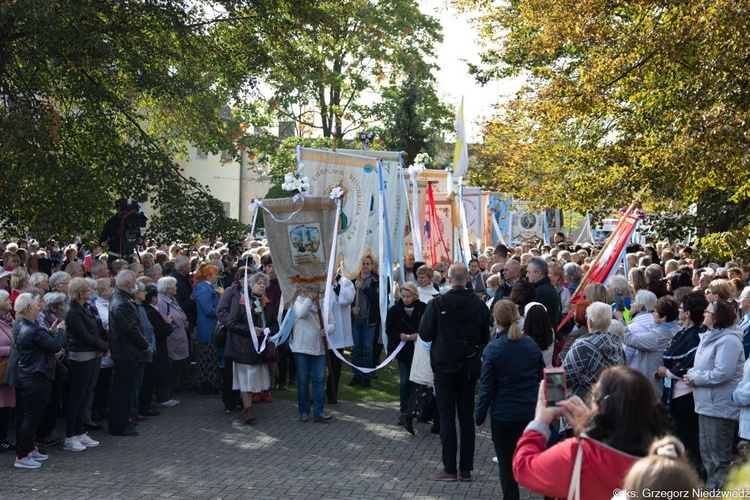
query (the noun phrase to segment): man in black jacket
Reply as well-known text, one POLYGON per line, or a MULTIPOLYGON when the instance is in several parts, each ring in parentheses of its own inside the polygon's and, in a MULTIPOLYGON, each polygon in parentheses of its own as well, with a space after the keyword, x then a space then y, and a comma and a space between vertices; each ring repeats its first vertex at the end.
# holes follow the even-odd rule
POLYGON ((532 257, 527 264, 527 279, 534 284, 536 296, 536 301, 544 305, 551 323, 555 329, 560 321, 560 314, 561 308, 559 296, 548 275, 549 269, 546 261, 540 257, 532 257))
POLYGON ((419 332, 421 339, 432 344, 430 352, 440 423, 443 470, 430 475, 428 480, 455 481, 459 478, 464 481, 471 481, 475 443, 475 434, 473 418, 475 389, 481 368, 481 352, 489 341, 490 313, 485 303, 466 288, 469 279, 468 270, 464 264, 456 263, 449 268, 449 276, 452 289, 429 303, 420 323, 419 332), (459 467, 456 463, 457 441, 455 422, 456 411, 459 420, 461 439, 459 467))
POLYGON ((128 270, 123 270, 118 273, 115 280, 116 288, 109 304, 109 327, 111 356, 114 362, 114 381, 109 416, 109 434, 117 436, 136 436, 137 432, 128 423, 129 414, 134 395, 134 390, 138 364, 150 347, 144 336, 139 314, 132 293, 136 280, 135 272, 128 270))

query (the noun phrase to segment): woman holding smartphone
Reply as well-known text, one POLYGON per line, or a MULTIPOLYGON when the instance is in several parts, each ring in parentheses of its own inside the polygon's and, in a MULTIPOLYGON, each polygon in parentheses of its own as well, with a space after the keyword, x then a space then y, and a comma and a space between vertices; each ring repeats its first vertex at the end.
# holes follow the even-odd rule
POLYGON ((518 308, 512 301, 504 299, 496 302, 493 312, 495 323, 500 330, 498 338, 489 343, 483 353, 482 367, 479 394, 475 408, 475 424, 478 432, 482 431, 488 409, 491 415, 491 426, 492 438, 498 460, 501 485, 505 500, 515 500, 520 498, 518 484, 513 477, 512 462, 517 443, 528 423, 533 419, 538 385, 541 379, 545 365, 541 349, 531 337, 523 334, 517 323, 519 317, 518 308))

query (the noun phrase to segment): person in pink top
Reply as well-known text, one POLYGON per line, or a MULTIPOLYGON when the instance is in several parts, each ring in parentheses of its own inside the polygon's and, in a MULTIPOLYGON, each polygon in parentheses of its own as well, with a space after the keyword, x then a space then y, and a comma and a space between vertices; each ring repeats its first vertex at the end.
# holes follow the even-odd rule
POLYGON ((513 461, 513 474, 520 485, 536 493, 555 498, 568 498, 579 448, 582 452, 578 491, 582 500, 599 500, 612 497, 613 491, 623 486, 625 477, 634 463, 646 455, 654 439, 666 435, 668 430, 668 418, 665 408, 657 401, 649 380, 639 372, 624 366, 616 366, 603 371, 592 391, 590 408, 577 396, 560 402, 554 407, 546 407, 544 380, 540 386, 535 419, 528 425, 517 446, 513 461), (550 434, 549 427, 553 419, 562 416, 569 420, 576 430, 576 437, 565 440, 545 450, 550 434))

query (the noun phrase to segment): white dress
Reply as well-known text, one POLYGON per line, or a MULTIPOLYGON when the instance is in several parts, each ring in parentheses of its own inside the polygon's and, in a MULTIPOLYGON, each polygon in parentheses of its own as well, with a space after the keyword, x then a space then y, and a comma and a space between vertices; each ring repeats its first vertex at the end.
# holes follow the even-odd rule
POLYGON ((264 363, 251 365, 233 362, 233 390, 238 390, 242 392, 258 393, 270 389, 270 379, 268 365, 264 363))

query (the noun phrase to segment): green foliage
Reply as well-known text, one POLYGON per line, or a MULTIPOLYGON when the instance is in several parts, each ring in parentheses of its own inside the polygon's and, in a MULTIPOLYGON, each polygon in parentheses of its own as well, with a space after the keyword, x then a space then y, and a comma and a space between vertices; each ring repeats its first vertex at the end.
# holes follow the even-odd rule
POLYGON ((248 87, 247 68, 264 63, 261 57, 243 60, 243 72, 238 72, 231 49, 213 36, 215 22, 203 5, 188 1, 114 2, 65 2, 57 0, 31 0, 0 3, 0 138, 1 189, 0 212, 4 232, 15 235, 33 234, 43 238, 55 233, 65 240, 80 232, 88 239, 97 234, 105 220, 113 213, 113 201, 122 196, 150 202, 160 212, 152 222, 152 232, 164 238, 191 239, 197 235, 234 237, 240 226, 225 218, 221 203, 193 179, 186 179, 173 160, 187 140, 206 151, 230 150, 239 131, 219 116, 219 110, 248 87))
MULTIPOLYGON (((514 196, 543 204, 600 215, 626 204, 645 187, 642 204, 649 213, 678 212, 693 203, 700 203, 714 191, 729 193, 728 202, 741 205, 750 198, 748 115, 750 107, 747 66, 750 40, 746 35, 750 2, 733 0, 673 2, 636 1, 616 4, 594 0, 514 0, 499 3, 480 0, 455 0, 463 7, 478 9, 478 23, 486 48, 481 65, 474 68, 481 82, 504 76, 526 76, 527 84, 485 129, 485 147, 479 159, 485 170, 474 178, 485 187, 510 191, 514 196)), ((737 235, 720 239, 735 250, 747 245, 741 237, 748 224, 747 218, 727 219, 716 209, 705 230, 737 235)))

